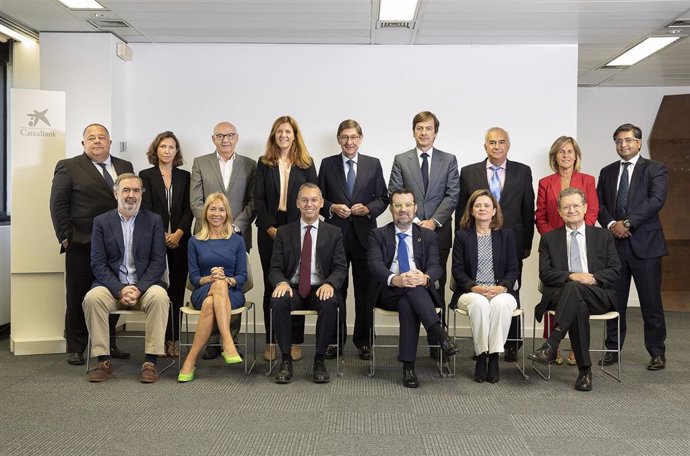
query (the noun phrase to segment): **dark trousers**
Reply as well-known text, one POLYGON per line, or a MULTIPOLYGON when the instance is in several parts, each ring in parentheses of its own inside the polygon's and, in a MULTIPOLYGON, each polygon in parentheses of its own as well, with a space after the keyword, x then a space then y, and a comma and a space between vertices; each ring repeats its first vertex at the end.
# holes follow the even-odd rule
POLYGON ((169 284, 167 291, 173 310, 173 320, 169 321, 166 329, 165 340, 178 340, 179 332, 179 311, 183 304, 188 272, 187 243, 187 238, 183 238, 176 249, 167 249, 169 284))
POLYGON ((420 322, 427 331, 433 326, 440 323, 440 320, 428 291, 423 287, 419 286, 414 288, 386 287, 381 291, 376 306, 384 310, 397 311, 399 315, 400 334, 399 339, 399 359, 403 362, 415 362, 419 336, 420 322))
POLYGON ((317 286, 313 286, 309 295, 304 299, 300 296, 295 287, 292 288, 292 298, 287 293, 281 298, 272 298, 270 303, 272 308, 274 329, 277 343, 283 355, 290 353, 291 338, 293 333, 293 319, 289 313, 293 310, 316 310, 318 313, 316 327, 316 355, 324 355, 330 342, 335 338, 338 303, 337 292, 330 298, 326 300, 320 300, 316 295, 317 286))
MULTIPOLYGON (((512 318, 510 327, 508 333, 507 339, 519 339, 521 332, 521 321, 519 316, 512 318)), ((517 302, 518 308, 520 308, 519 290, 522 284, 522 279, 523 261, 524 260, 520 259, 518 263, 518 280, 517 278, 518 289, 515 294, 517 302)), ((522 342, 518 341, 514 341, 510 342, 507 341, 503 348, 514 347, 516 352, 520 349, 522 342)), ((518 258, 521 258, 522 252, 519 252, 518 258)))
POLYGON ((563 335, 570 333, 571 345, 577 361, 578 368, 591 367, 591 360, 589 352, 590 342, 590 328, 589 319, 590 315, 597 315, 605 313, 611 310, 609 299, 604 290, 597 286, 585 285, 578 282, 569 281, 562 287, 557 303, 551 303, 555 305, 555 323, 563 335))
MULTIPOLYGON (((617 301, 617 309, 620 314, 621 348, 625 339, 627 329, 626 320, 626 313, 631 281, 631 277, 634 279, 638 293, 644 325, 644 340, 646 349, 651 356, 665 355, 666 326, 661 296, 661 278, 662 274, 660 257, 647 259, 638 258, 633 253, 628 239, 615 240, 621 263, 621 275, 615 286, 617 301)), ((614 321, 607 321, 607 330, 606 347, 612 349, 616 347, 617 326, 614 321)))
MULTIPOLYGON (((370 276, 367 259, 366 248, 361 245, 353 229, 350 229, 344 236, 344 246, 348 268, 351 268, 353 280, 355 307, 355 319, 353 337, 353 343, 358 348, 369 344, 369 336, 371 329, 371 307, 368 299, 370 283, 370 276)), ((347 337, 346 310, 346 301, 349 284, 349 277, 347 277, 341 288, 342 305, 340 309, 340 325, 341 347, 344 346, 347 337)))
MULTIPOLYGON (((263 230, 259 229, 257 235, 257 241, 263 273, 264 284, 263 303, 264 324, 266 329, 266 343, 268 344, 271 330, 270 325, 270 305, 273 289, 270 284, 269 279, 270 266, 273 249, 273 239, 263 230)), ((304 332, 305 320, 303 316, 293 317, 292 344, 300 344, 304 342, 304 332)))
MULTIPOLYGON (((91 268, 90 249, 90 245, 70 245, 66 251, 65 256, 66 307, 65 320, 65 335, 68 353, 83 353, 88 343, 88 331, 85 321, 82 304, 85 295, 91 288, 94 278, 91 268)), ((115 345, 115 331, 119 315, 109 315, 110 344, 111 348, 115 345)))

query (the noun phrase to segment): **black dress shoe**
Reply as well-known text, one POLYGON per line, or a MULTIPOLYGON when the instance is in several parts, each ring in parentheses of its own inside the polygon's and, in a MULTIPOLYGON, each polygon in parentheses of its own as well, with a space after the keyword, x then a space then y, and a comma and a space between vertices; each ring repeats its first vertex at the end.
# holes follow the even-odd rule
POLYGON ((661 370, 665 368, 666 364, 666 360, 665 355, 656 355, 651 358, 650 362, 647 367, 648 370, 656 371, 657 370, 661 370))
POLYGON ((330 379, 329 373, 325 365, 324 359, 323 361, 318 359, 314 361, 313 375, 313 379, 314 383, 328 383, 330 379))
POLYGON ((403 386, 409 388, 416 388, 419 386, 419 382, 416 373, 414 369, 407 369, 403 368, 403 386))
POLYGON ((207 346, 204 351, 202 358, 205 360, 210 360, 215 359, 219 356, 221 352, 221 348, 217 346, 207 346))
POLYGON ((130 359, 131 355, 130 353, 122 351, 116 346, 111 346, 110 352, 111 358, 116 359, 130 359))
POLYGON ((618 363, 618 354, 616 353, 606 352, 603 358, 604 359, 599 360, 598 364, 602 366, 609 366, 618 363))
POLYGON ((527 355, 529 359, 538 363, 545 364, 551 364, 555 362, 556 356, 556 349, 552 348, 548 343, 544 343, 541 347, 532 354, 527 355))
POLYGON ((441 342, 441 349, 446 357, 451 357, 457 354, 460 350, 458 346, 453 342, 452 338, 448 337, 441 342))
MULTIPOLYGON (((330 345, 327 349, 325 355, 325 359, 336 359, 337 357, 337 347, 334 345, 330 345)), ((342 347, 339 352, 339 356, 343 355, 342 347)))
POLYGON ((499 373, 499 353, 491 353, 488 358, 488 369, 486 377, 487 382, 492 383, 496 383, 500 380, 499 373))
POLYGON ((504 357, 504 361, 507 362, 516 362, 517 360, 517 349, 512 345, 510 346, 505 348, 504 357))
POLYGON ((588 368, 581 371, 580 372, 575 384, 574 388, 579 391, 592 391, 592 374, 591 369, 588 368))
POLYGON ((371 350, 369 346, 368 345, 364 345, 358 348, 358 355, 359 359, 364 360, 371 360, 371 350))
POLYGON ((291 361, 283 361, 280 365, 278 373, 274 377, 275 382, 279 384, 286 384, 291 382, 293 378, 293 374, 292 363, 291 361))
POLYGON ((68 364, 73 365, 84 365, 85 363, 84 356, 80 353, 78 353, 74 352, 76 353, 69 353, 68 356, 67 360, 68 364))
POLYGON ((487 357, 486 353, 481 353, 483 354, 476 355, 476 359, 474 377, 475 382, 479 383, 483 383, 486 379, 487 371, 487 357))

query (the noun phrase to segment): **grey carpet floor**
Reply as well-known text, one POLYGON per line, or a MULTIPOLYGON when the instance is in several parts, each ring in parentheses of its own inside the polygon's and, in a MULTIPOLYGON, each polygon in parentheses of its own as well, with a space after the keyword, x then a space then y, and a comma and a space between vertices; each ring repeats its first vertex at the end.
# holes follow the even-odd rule
MULTIPOLYGON (((630 309, 628 337, 623 355, 623 380, 621 384, 595 370, 593 392, 583 393, 573 390, 577 369, 566 365, 554 367, 552 379, 547 383, 530 370, 525 380, 513 365, 501 361, 501 381, 495 385, 474 383, 471 343, 464 342, 457 363, 456 377, 440 378, 433 363, 420 348, 417 366, 421 387, 411 391, 400 384, 401 368, 392 349, 377 351, 377 376, 369 378, 367 364, 357 358, 351 343, 345 349, 343 377, 335 377, 325 386, 310 382, 312 350, 305 348, 305 358, 295 364, 297 378, 291 385, 276 385, 266 376, 267 364, 260 360, 250 375, 243 374, 240 366, 226 366, 219 360, 198 362, 198 379, 188 384, 176 384, 177 366, 164 373, 159 383, 147 386, 136 381, 141 359, 139 342, 121 339, 120 346, 134 353, 132 360, 115 360, 115 377, 102 384, 89 384, 83 368, 66 365, 65 355, 15 356, 9 353, 6 333, 0 340, 4 347, 0 352, 0 454, 5 455, 226 455, 562 455, 689 455, 690 445, 690 313, 667 313, 667 369, 657 372, 646 371, 648 357, 642 341, 642 320, 638 309, 630 309)), ((592 329, 593 340, 600 340, 600 325, 592 329)), ((263 353, 262 336, 257 347, 263 353)), ((328 366, 334 375, 334 362, 328 366)), ((385 342, 396 342, 391 336, 385 342)))

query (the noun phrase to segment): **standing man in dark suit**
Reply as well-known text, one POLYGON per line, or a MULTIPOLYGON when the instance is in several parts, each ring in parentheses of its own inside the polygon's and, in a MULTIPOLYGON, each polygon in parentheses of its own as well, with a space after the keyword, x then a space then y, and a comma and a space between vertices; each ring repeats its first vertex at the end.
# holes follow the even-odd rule
MULTIPOLYGON (((191 178, 190 197, 191 207, 196 221, 194 230, 196 233, 200 229, 203 216, 203 208, 207 196, 213 193, 223 193, 228 199, 233 218, 233 224, 243 236, 248 252, 252 245, 252 234, 251 225, 256 215, 254 199, 256 172, 257 165, 253 159, 237 154, 235 149, 239 140, 239 135, 234 125, 229 122, 220 122, 214 128, 211 138, 216 150, 209 154, 197 157, 193 161, 191 178)), ((202 359, 214 359, 220 355, 221 349, 217 346, 207 346, 202 359)), ((231 321, 231 328, 234 338, 239 331, 241 324, 241 316, 232 316, 231 321)), ((217 327, 208 343, 213 343, 218 341, 217 327)))
MULTIPOLYGON (((380 162, 377 158, 359 154, 359 148, 363 139, 362 127, 354 120, 348 119, 339 125, 336 135, 342 153, 326 158, 322 161, 318 176, 318 182, 324 198, 324 206, 321 211, 326 223, 336 225, 342 230, 347 263, 352 265, 352 270, 355 299, 355 319, 353 342, 357 348, 360 359, 367 360, 371 358, 369 343, 369 333, 371 329, 371 310, 368 305, 369 277, 366 249, 370 230, 376 227, 376 219, 385 209, 388 203, 388 196, 380 162)), ((346 304, 348 281, 346 276, 341 289, 343 304, 340 317, 341 325, 341 351, 346 337, 346 304)), ((330 346, 325 358, 335 358, 335 353, 331 353, 330 346)))
MULTIPOLYGON (((113 184, 119 174, 134 172, 130 162, 110 156, 110 147, 112 143, 108 130, 101 124, 90 124, 84 129, 82 144, 84 153, 78 156, 58 161, 55 169, 50 198, 50 212, 56 236, 61 245, 61 253, 65 253, 66 310, 65 319, 65 335, 67 343, 68 363, 74 365, 84 365, 83 353, 87 345, 88 335, 82 307, 82 302, 94 279, 90 263, 91 238, 93 223, 95 217, 117 207, 117 202, 113 195, 113 184)), ((116 358, 129 358, 129 354, 119 350, 115 343, 115 332, 118 316, 114 315, 110 317, 110 339, 111 357, 116 358)))
POLYGON ((300 187, 296 203, 301 215, 299 220, 279 227, 275 238, 269 278, 273 291, 271 301, 274 331, 283 360, 275 377, 276 384, 291 383, 293 376, 291 348, 292 322, 290 312, 294 310, 311 309, 318 311, 316 327, 316 346, 312 379, 316 383, 329 383, 329 374, 325 364, 325 353, 336 329, 339 290, 348 275, 341 229, 319 221, 319 212, 323 205, 323 199, 319 187, 312 183, 305 183, 300 187))
POLYGON ((589 316, 603 314, 616 307, 614 284, 620 276, 621 265, 614 243, 613 235, 602 228, 585 225, 584 218, 587 208, 587 201, 581 189, 571 187, 560 191, 558 198, 559 212, 565 223, 564 227, 553 230, 543 235, 539 248, 539 274, 544 287, 542 300, 535 309, 535 315, 539 321, 546 310, 555 310, 555 328, 545 343, 528 357, 537 363, 548 364, 555 362, 558 346, 566 334, 570 332, 571 344, 576 356, 579 373, 574 389, 581 391, 590 391, 592 387, 591 359, 589 354, 590 338, 589 316))
MULTIPOLYGON (((489 189, 499 202, 504 218, 504 228, 510 228, 513 232, 515 239, 519 270, 516 295, 519 307, 519 289, 522 284, 522 273, 523 259, 527 258, 530 254, 534 232, 534 209, 535 201, 531 170, 527 165, 506 159, 511 144, 507 130, 497 127, 493 127, 486 131, 484 147, 487 155, 486 160, 463 167, 460 173, 460 189, 455 219, 459 222, 468 200, 473 192, 480 189, 489 189)), ((505 349, 505 361, 516 362, 520 342, 507 342, 505 349)), ((509 339, 517 339, 520 332, 520 318, 513 318, 508 336, 509 339)), ((457 299, 454 295, 453 302, 457 299)))
POLYGON ((121 309, 142 310, 146 315, 145 361, 142 366, 139 378, 142 383, 153 383, 159 380, 156 368, 157 357, 165 352, 164 341, 169 309, 169 299, 166 291, 167 285, 162 279, 165 268, 166 247, 162 218, 157 214, 140 208, 143 190, 142 180, 134 174, 126 173, 118 176, 114 188, 119 207, 95 218, 91 246, 91 264, 95 279, 91 289, 84 298, 83 307, 92 343, 91 353, 98 358, 98 366, 87 374, 90 382, 103 382, 112 376, 112 366, 107 334, 107 318, 110 312, 121 309))
MULTIPOLYGON (((414 200, 418 203, 414 223, 437 233, 440 257, 441 272, 438 290, 445 318, 445 291, 447 263, 452 243, 452 214, 457 204, 459 189, 459 180, 457 160, 455 156, 437 149, 433 147, 440 125, 438 118, 430 111, 423 111, 414 116, 412 125, 416 148, 395 156, 391 172, 388 189, 390 194, 397 190, 405 188, 413 192, 414 200)), ((438 353, 432 348, 431 357, 438 359, 438 353)), ((439 342, 429 339, 430 344, 439 342)))
POLYGON ((413 223, 417 207, 412 191, 404 189, 392 192, 390 209, 394 220, 385 226, 371 230, 368 243, 368 252, 369 270, 372 275, 373 294, 371 300, 374 305, 383 309, 399 312, 400 332, 399 358, 403 365, 403 386, 414 389, 420 385, 415 371, 415 363, 419 333, 419 324, 423 324, 430 338, 440 344, 445 355, 450 357, 456 354, 459 350, 448 336, 435 309, 444 305, 436 290, 435 284, 442 274, 442 268, 439 262, 439 253, 437 237, 433 231, 413 223))
MULTIPOLYGON (((665 351, 666 328, 661 295, 661 257, 669 254, 659 216, 659 212, 665 203, 668 186, 668 174, 666 166, 662 163, 646 159, 640 155, 642 135, 640 128, 628 123, 617 128, 613 134, 616 150, 621 159, 603 168, 600 174, 597 189, 600 205, 598 223, 610 230, 616 239, 616 246, 622 264, 621 277, 616 286, 617 308, 621 315, 620 328, 621 348, 626 334, 626 313, 631 277, 635 280, 643 318, 645 346, 652 359, 647 367, 650 371, 664 369, 666 364, 665 351)), ((613 349, 616 345, 616 326, 609 324, 607 328, 606 346, 613 349)), ((607 354, 602 361, 605 366, 618 362, 615 354, 607 354)))

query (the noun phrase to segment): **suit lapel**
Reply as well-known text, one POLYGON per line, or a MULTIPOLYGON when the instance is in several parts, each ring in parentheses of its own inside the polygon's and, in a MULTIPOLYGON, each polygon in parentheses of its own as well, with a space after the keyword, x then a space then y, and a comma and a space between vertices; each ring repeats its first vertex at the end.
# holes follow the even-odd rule
MULTIPOLYGON (((560 191, 560 175, 556 173, 552 175, 552 176, 548 181, 548 190, 551 195, 550 195, 553 200, 558 201, 558 195, 560 191)), ((572 181, 571 184, 572 187, 572 181)))
MULTIPOLYGON (((273 181, 275 192, 275 193, 278 197, 278 201, 280 198, 280 171, 278 163, 274 166, 269 167, 271 176, 273 181)), ((292 169, 291 168, 290 176, 290 178, 292 173, 292 169)))
MULTIPOLYGON (((434 148, 432 155, 432 159, 430 163, 429 178, 429 187, 426 193, 433 193, 432 189, 437 183, 441 183, 442 181, 441 177, 442 171, 447 171, 447 167, 444 163, 445 159, 440 151, 434 148)), ((421 177, 421 167, 420 169, 420 179, 421 177)))
POLYGON ((417 269, 422 270, 426 269, 425 266, 425 261, 424 255, 426 250, 423 245, 421 229, 417 225, 413 224, 412 226, 413 228, 412 233, 413 237, 412 241, 413 245, 413 255, 417 269))
POLYGON ((216 150, 213 153, 207 156, 207 163, 208 167, 212 170, 214 176, 218 183, 219 187, 226 191, 224 184, 222 175, 220 167, 220 162, 218 159, 216 150))
POLYGON ((414 178, 414 183, 417 187, 419 191, 419 194, 426 196, 423 183, 419 161, 417 154, 416 149, 414 149, 408 152, 407 161, 407 166, 414 178))
POLYGON ((110 228, 112 231, 112 235, 116 242, 121 258, 124 258, 124 239, 120 217, 118 211, 114 210, 111 217, 110 224, 110 228))
POLYGON ((113 194, 113 189, 109 187, 102 174, 98 171, 89 157, 84 153, 78 163, 82 169, 88 176, 96 181, 100 185, 110 193, 113 194))
POLYGON ((565 227, 557 229, 557 241, 558 251, 561 253, 557 259, 556 259, 559 263, 558 268, 565 271, 569 271, 568 260, 568 254, 566 236, 566 231, 565 227))
POLYGON ((337 159, 332 161, 331 175, 336 179, 337 183, 342 190, 343 195, 351 202, 353 196, 356 189, 357 183, 359 180, 358 176, 362 169, 361 164, 361 156, 359 157, 357 166, 356 171, 355 190, 353 191, 353 195, 349 195, 349 189, 348 189, 346 176, 344 173, 344 169, 342 159, 343 156, 342 153, 337 156, 337 159))
POLYGON ((633 209, 630 206, 635 192, 637 188, 644 188, 644 172, 647 165, 647 160, 640 156, 636 164, 632 174, 632 177, 629 182, 628 202, 627 206, 628 210, 633 209))
POLYGON ((385 254, 384 261, 389 269, 392 264, 393 260, 395 256, 396 243, 395 236, 395 230, 394 225, 392 222, 387 226, 383 240, 384 245, 383 250, 385 254))

